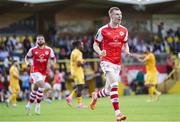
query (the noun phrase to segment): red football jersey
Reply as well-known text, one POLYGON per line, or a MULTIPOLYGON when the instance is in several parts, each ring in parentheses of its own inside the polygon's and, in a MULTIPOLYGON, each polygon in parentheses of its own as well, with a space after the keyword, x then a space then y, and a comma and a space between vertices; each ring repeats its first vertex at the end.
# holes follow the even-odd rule
POLYGON ((28 57, 32 57, 33 61, 33 65, 31 69, 31 73, 35 72, 39 72, 43 75, 46 75, 47 73, 47 68, 48 62, 50 58, 54 58, 55 56, 53 51, 50 47, 46 46, 42 49, 41 49, 36 46, 36 47, 31 48, 28 52, 27 55, 28 57))
POLYGON ((125 43, 127 43, 128 35, 128 30, 124 27, 121 25, 120 24, 117 28, 113 28, 108 24, 106 25, 105 25, 99 29, 97 34, 95 38, 95 40, 97 43, 101 43, 101 48, 102 50, 106 50, 106 56, 101 57, 102 62, 103 61, 107 61, 110 62, 114 64, 121 64, 121 54, 122 48, 125 43))
POLYGON ((62 74, 60 73, 56 74, 54 76, 54 83, 56 84, 60 84, 62 80, 62 74))

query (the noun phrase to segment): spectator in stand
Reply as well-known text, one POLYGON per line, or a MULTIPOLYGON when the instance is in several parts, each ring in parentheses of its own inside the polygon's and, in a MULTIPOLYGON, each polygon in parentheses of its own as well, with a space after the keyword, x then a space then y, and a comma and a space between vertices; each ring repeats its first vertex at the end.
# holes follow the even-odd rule
POLYGON ((24 53, 25 55, 31 47, 31 42, 28 36, 29 35, 25 35, 25 37, 23 41, 24 53))
POLYGON ((8 43, 12 43, 13 49, 19 45, 17 45, 19 41, 19 38, 14 34, 13 36, 9 38, 9 40, 10 42, 8 43))
POLYGON ((180 38, 180 27, 177 27, 177 31, 176 29, 175 35, 179 38, 180 38))
POLYGON ((158 35, 161 39, 165 37, 164 24, 162 21, 158 26, 158 35))

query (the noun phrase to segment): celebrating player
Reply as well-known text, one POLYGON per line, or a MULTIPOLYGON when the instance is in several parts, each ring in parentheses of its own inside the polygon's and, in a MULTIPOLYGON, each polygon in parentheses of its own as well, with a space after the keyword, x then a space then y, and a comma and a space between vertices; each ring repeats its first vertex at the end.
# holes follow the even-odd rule
POLYGON ((84 72, 82 66, 84 63, 83 56, 81 51, 83 48, 83 43, 80 42, 80 41, 76 41, 72 43, 74 48, 72 52, 71 51, 70 62, 71 70, 71 74, 75 82, 76 86, 76 87, 68 97, 66 97, 66 100, 69 105, 71 105, 72 99, 73 96, 76 91, 76 93, 78 102, 78 106, 76 107, 81 108, 87 108, 86 106, 82 104, 82 93, 84 82, 85 84, 84 77, 84 72))
POLYGON ((125 120, 127 117, 122 113, 121 112, 119 108, 118 93, 118 88, 119 74, 121 66, 121 57, 122 47, 127 55, 131 54, 130 53, 129 51, 128 40, 128 31, 124 26, 120 25, 121 20, 122 18, 122 14, 119 8, 117 7, 113 7, 109 9, 109 11, 110 23, 105 25, 98 30, 93 46, 94 49, 96 53, 100 56, 101 60, 100 66, 105 74, 106 78, 106 82, 105 87, 97 92, 92 93, 92 101, 90 105, 90 109, 94 110, 96 105, 97 99, 103 97, 110 96, 111 101, 115 112, 116 120, 118 121, 125 120), (101 47, 100 49, 100 45, 101 43, 101 47))
POLYGON ((40 103, 43 97, 44 85, 44 81, 46 76, 48 63, 50 63, 49 60, 50 59, 55 63, 56 61, 55 56, 53 50, 49 47, 45 45, 45 39, 43 35, 38 35, 36 38, 36 46, 30 49, 25 57, 25 61, 27 65, 31 66, 31 71, 30 75, 33 81, 33 88, 30 94, 30 96, 27 106, 26 104, 27 114, 29 114, 31 109, 32 104, 36 99, 35 113, 40 114, 40 103), (33 62, 32 62, 28 59, 32 58, 33 62))
POLYGON ((161 95, 161 91, 160 93, 156 88, 157 82, 157 75, 156 62, 154 54, 151 51, 150 53, 150 48, 147 48, 144 55, 134 54, 130 54, 135 57, 141 62, 146 62, 146 70, 145 85, 146 86, 148 87, 148 91, 150 98, 148 101, 153 101, 154 99, 154 94, 156 94, 155 100, 157 101, 158 100, 160 95, 161 95))

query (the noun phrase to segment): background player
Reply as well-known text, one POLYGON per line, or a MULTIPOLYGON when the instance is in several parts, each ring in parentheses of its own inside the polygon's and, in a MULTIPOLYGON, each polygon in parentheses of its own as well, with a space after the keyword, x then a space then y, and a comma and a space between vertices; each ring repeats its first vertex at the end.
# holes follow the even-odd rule
POLYGON ((56 61, 55 56, 53 50, 49 47, 45 45, 45 39, 43 35, 38 35, 36 38, 36 44, 38 45, 30 49, 25 57, 25 61, 27 65, 31 66, 31 71, 30 75, 33 80, 34 83, 33 88, 30 94, 30 98, 28 104, 26 106, 27 112, 29 115, 31 108, 32 104, 36 99, 35 113, 40 114, 40 103, 43 97, 44 85, 44 81, 46 76, 48 63, 49 63, 49 59, 52 59, 54 64, 56 61), (32 64, 29 59, 32 58, 33 60, 32 64))
POLYGON ((60 100, 62 99, 61 90, 62 89, 61 82, 63 79, 63 77, 62 72, 61 74, 57 68, 55 71, 53 83, 53 90, 54 96, 53 94, 54 100, 56 97, 59 101, 60 100))
POLYGON ((141 62, 145 62, 146 68, 145 86, 148 87, 148 91, 150 98, 148 101, 150 101, 154 100, 154 94, 156 94, 155 100, 158 100, 160 95, 161 95, 161 91, 160 93, 156 88, 157 82, 157 72, 158 74, 156 67, 156 60, 154 55, 151 51, 150 53, 150 48, 147 48, 144 55, 134 54, 130 54, 135 57, 141 62))
POLYGON ((71 53, 70 59, 71 73, 72 76, 76 85, 76 87, 68 97, 66 97, 66 100, 69 105, 71 105, 72 99, 73 96, 76 91, 78 106, 76 107, 81 108, 87 108, 87 106, 83 105, 82 102, 82 93, 83 87, 85 83, 84 76, 84 72, 82 67, 84 63, 83 56, 82 52, 81 52, 83 48, 83 43, 80 42, 80 41, 77 41, 73 42, 73 48, 74 48, 72 52, 71 53))
POLYGON ((123 47, 125 52, 128 56, 131 53, 129 53, 128 38, 128 30, 120 24, 122 18, 122 14, 119 8, 117 7, 113 7, 109 9, 109 11, 110 23, 105 25, 99 29, 94 42, 93 47, 96 53, 100 56, 101 60, 101 61, 100 65, 102 69, 106 76, 106 82, 105 87, 97 92, 92 93, 92 101, 90 105, 91 109, 95 109, 96 101, 97 103, 97 98, 105 97, 110 95, 110 97, 115 113, 116 119, 117 121, 126 120, 126 115, 122 114, 119 108, 118 93, 118 88, 119 74, 121 66, 121 55, 122 49, 123 47), (102 47, 100 49, 100 45, 101 43, 102 47))
POLYGON ((17 96, 20 91, 20 87, 19 82, 20 78, 19 73, 19 64, 17 60, 15 60, 12 62, 12 66, 11 66, 9 71, 10 75, 10 83, 9 87, 12 94, 11 95, 6 101, 7 105, 9 105, 10 101, 15 108, 17 104, 16 98, 17 100, 17 96))

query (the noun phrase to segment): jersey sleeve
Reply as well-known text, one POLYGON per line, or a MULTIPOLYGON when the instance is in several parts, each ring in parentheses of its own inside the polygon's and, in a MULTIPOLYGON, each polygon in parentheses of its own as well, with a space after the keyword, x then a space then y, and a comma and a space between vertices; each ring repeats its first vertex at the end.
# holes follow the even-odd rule
POLYGON ((126 33, 124 34, 126 34, 124 39, 124 43, 127 43, 128 41, 128 30, 126 28, 126 33))
POLYGON ((32 48, 30 49, 29 50, 27 54, 26 54, 28 58, 32 58, 33 56, 33 52, 32 54, 33 48, 32 48))
POLYGON ((99 29, 95 37, 95 42, 99 43, 102 42, 103 38, 102 33, 102 29, 99 29))

